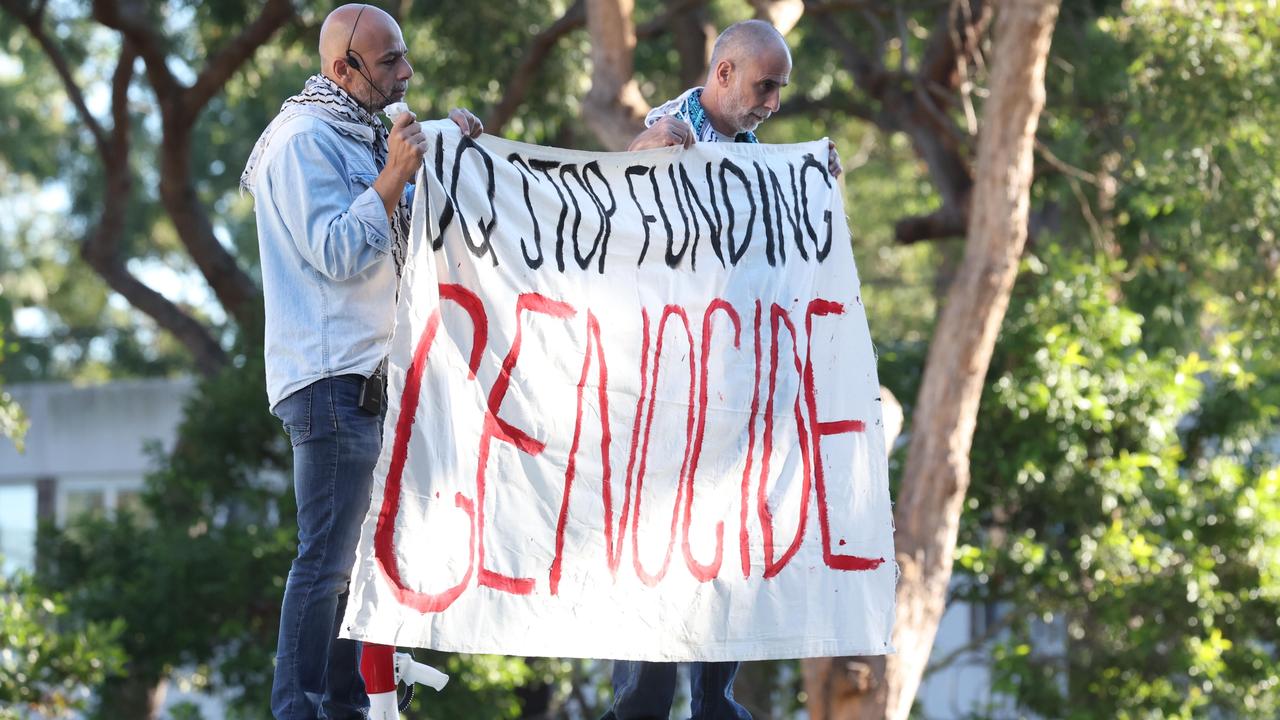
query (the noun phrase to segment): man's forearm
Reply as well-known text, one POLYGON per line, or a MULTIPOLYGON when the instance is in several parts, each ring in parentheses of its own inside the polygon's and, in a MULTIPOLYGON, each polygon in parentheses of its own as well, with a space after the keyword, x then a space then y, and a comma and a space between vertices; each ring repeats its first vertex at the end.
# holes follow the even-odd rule
POLYGON ((385 169, 375 180, 372 186, 381 199, 389 220, 393 217, 405 187, 405 183, 389 177, 385 169))

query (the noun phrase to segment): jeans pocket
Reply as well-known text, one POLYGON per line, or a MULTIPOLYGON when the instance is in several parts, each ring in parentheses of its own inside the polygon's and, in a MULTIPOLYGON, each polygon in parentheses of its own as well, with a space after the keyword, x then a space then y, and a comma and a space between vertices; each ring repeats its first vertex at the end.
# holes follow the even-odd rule
POLYGON ((312 403, 314 391, 314 383, 294 393, 279 403, 275 411, 276 416, 280 418, 293 446, 303 443, 312 435, 312 403))

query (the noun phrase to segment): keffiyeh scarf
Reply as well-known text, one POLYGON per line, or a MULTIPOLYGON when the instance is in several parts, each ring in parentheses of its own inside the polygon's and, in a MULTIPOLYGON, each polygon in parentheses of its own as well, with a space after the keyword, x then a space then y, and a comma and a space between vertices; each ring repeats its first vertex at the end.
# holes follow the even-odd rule
MULTIPOLYGON (((380 172, 387 162, 389 133, 381 121, 362 106, 343 89, 327 77, 317 74, 307 80, 302 92, 286 100, 277 116, 258 139, 241 178, 241 188, 251 191, 259 163, 276 130, 287 120, 300 115, 310 115, 324 120, 341 132, 362 136, 365 141, 369 141, 368 134, 361 129, 372 131, 372 151, 376 166, 380 172)), ((403 192, 391 220, 392 238, 392 251, 398 278, 404 263, 410 228, 410 207, 408 194, 403 192)))
POLYGON ((714 129, 701 102, 702 87, 695 87, 683 93, 678 97, 650 111, 646 117, 646 127, 651 126, 664 116, 670 115, 686 121, 692 126, 696 140, 700 142, 731 141, 745 143, 759 143, 758 139, 752 131, 742 132, 731 138, 721 134, 714 129))

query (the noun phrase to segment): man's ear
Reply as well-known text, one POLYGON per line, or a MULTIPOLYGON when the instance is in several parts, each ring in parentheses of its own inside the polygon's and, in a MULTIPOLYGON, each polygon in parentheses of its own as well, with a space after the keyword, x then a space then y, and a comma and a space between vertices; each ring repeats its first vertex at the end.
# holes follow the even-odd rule
POLYGON ((721 87, 728 87, 730 83, 734 68, 733 63, 729 60, 725 59, 720 61, 715 67, 713 76, 721 87))
POLYGON ((329 59, 327 68, 330 78, 339 84, 343 85, 350 80, 355 71, 343 57, 340 56, 329 59))

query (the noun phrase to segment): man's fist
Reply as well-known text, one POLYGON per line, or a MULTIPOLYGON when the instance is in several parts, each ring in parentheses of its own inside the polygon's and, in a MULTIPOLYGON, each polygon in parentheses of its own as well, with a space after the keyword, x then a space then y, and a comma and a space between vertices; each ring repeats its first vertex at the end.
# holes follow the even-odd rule
POLYGON ((458 125, 464 136, 468 136, 474 138, 482 134, 484 130, 482 122, 472 113, 468 110, 463 108, 455 108, 449 112, 448 117, 458 125))
POLYGON ((411 181, 415 176, 420 166, 427 147, 427 139, 413 111, 406 111, 397 115, 390 130, 388 160, 382 174, 387 174, 400 185, 411 181))
POLYGON ((843 171, 838 152, 833 141, 828 138, 829 148, 828 170, 834 178, 839 178, 843 171))
POLYGON ((633 151, 681 145, 687 149, 695 142, 693 131, 689 124, 672 116, 663 116, 655 124, 636 136, 626 150, 633 151))
POLYGON ((393 216, 407 183, 413 180, 422 164, 427 147, 427 139, 413 112, 406 110, 395 116, 389 135, 387 163, 373 184, 373 188, 381 198, 388 217, 393 216))

